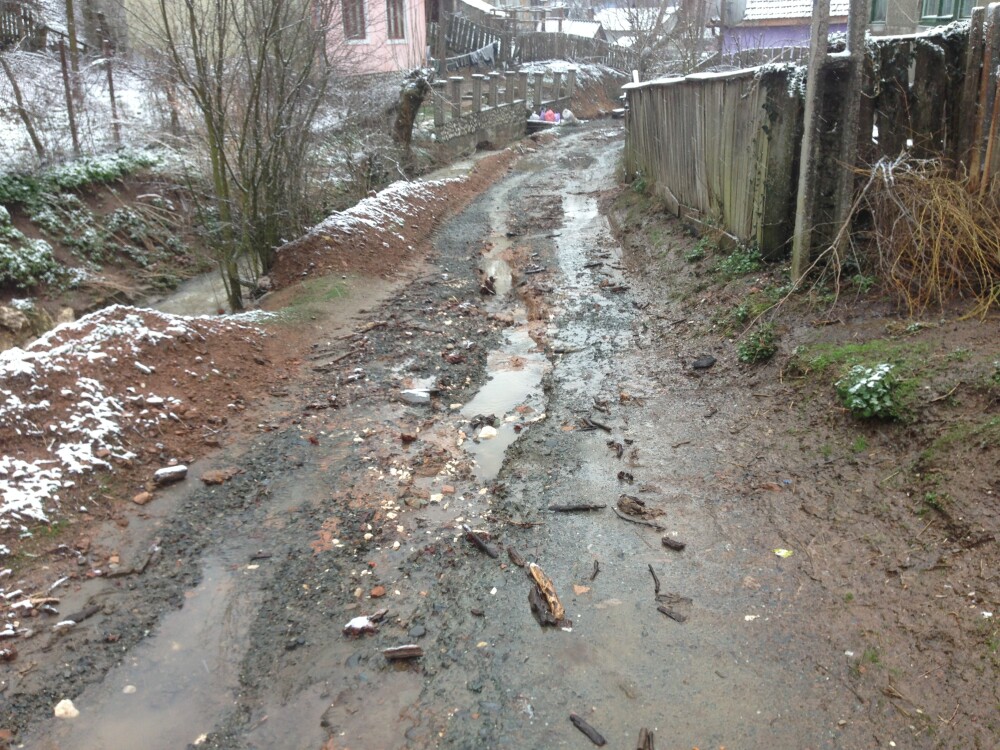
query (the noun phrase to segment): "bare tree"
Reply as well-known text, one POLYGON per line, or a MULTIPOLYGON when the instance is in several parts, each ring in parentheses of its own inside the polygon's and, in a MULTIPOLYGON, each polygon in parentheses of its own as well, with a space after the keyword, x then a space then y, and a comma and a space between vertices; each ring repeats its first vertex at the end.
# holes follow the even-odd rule
POLYGON ((141 36, 150 47, 165 50, 172 78, 194 106, 201 125, 197 131, 209 165, 212 207, 216 221, 213 239, 231 308, 243 308, 243 286, 254 285, 241 274, 256 278, 267 272, 273 263, 275 249, 285 237, 297 235, 313 217, 307 156, 313 137, 314 123, 334 69, 328 42, 328 32, 337 4, 312 0, 157 0, 155 16, 138 20, 144 30, 141 36))

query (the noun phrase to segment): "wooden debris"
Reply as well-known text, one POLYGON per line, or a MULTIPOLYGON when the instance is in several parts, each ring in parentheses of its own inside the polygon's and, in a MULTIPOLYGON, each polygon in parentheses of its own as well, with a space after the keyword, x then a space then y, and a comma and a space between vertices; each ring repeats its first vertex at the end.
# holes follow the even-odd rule
POLYGON ((658 611, 679 623, 685 622, 687 618, 686 616, 672 609, 662 605, 657 607, 658 611))
POLYGON ((604 746, 606 742, 605 738, 593 727, 585 720, 581 717, 571 712, 569 717, 574 726, 586 736, 591 742, 597 746, 604 746))
POLYGON ((629 472, 622 470, 617 473, 618 480, 625 483, 632 484, 634 481, 634 476, 629 472))
POLYGON ((558 626, 558 622, 553 616, 547 604, 537 586, 531 586, 528 595, 529 607, 541 626, 558 626))
POLYGON ((479 534, 466 524, 463 524, 462 527, 465 532, 466 539, 471 542, 482 551, 490 557, 495 559, 499 557, 499 552, 492 546, 479 534))
POLYGON ((600 510, 606 508, 607 504, 594 504, 581 503, 577 504, 557 505, 549 505, 547 510, 554 512, 574 512, 600 510))
POLYGON ((512 547, 507 547, 507 553, 511 562, 518 567, 522 568, 526 567, 526 560, 512 547))
POLYGON ((382 651, 383 655, 390 661, 423 657, 423 649, 419 646, 415 644, 409 644, 388 648, 382 651))
POLYGON ((686 545, 685 543, 665 535, 662 537, 661 541, 664 547, 676 551, 681 551, 685 549, 686 545))
POLYGON ((655 750, 654 743, 654 733, 643 726, 640 731, 636 750, 655 750))
POLYGON ((549 579, 538 565, 534 563, 530 563, 528 567, 529 573, 536 584, 540 592, 544 597, 552 615, 557 622, 565 619, 565 611, 557 596, 553 585, 549 579))
POLYGON ((624 445, 620 442, 612 440, 608 440, 607 444, 615 453, 617 458, 620 459, 623 457, 625 449, 624 445))
POLYGON ((593 581, 595 580, 600 571, 599 561, 594 559, 593 571, 590 577, 590 580, 593 581))
POLYGON ((657 523, 640 519, 632 518, 613 507, 612 509, 615 513, 617 515, 624 520, 640 525, 647 526, 662 531, 666 531, 665 527, 657 523))

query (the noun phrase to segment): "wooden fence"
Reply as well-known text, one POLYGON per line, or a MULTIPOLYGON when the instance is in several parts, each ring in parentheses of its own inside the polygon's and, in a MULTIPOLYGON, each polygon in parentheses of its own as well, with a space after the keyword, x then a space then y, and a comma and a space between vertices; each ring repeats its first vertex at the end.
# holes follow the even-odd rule
POLYGON ((0 4, 0 49, 9 49, 19 44, 24 48, 34 50, 44 47, 46 34, 45 27, 37 22, 30 8, 23 4, 12 0, 3 0, 0 4))
MULTIPOLYGON (((601 40, 582 37, 558 32, 519 31, 515 24, 501 19, 489 24, 478 23, 462 16, 453 15, 448 17, 446 28, 446 38, 449 55, 459 56, 475 52, 492 43, 497 43, 499 63, 504 66, 515 66, 522 63, 559 59, 575 62, 601 63, 616 70, 627 72, 635 67, 634 52, 627 48, 601 40)), ((439 23, 430 23, 428 29, 428 45, 432 52, 437 50, 439 23)))
POLYGON ((675 213, 688 218, 710 222, 742 240, 755 242, 765 253, 783 245, 793 229, 794 183, 789 181, 795 156, 796 130, 801 118, 801 100, 788 95, 791 72, 781 69, 769 71, 741 71, 733 73, 699 74, 663 81, 625 86, 629 105, 625 159, 628 171, 642 174, 675 213))
MULTIPOLYGON (((792 235, 801 137, 805 69, 786 64, 723 74, 704 74, 625 86, 630 111, 627 116, 626 169, 643 177, 677 214, 710 221, 741 241, 755 242, 767 256, 782 253, 792 235)), ((952 26, 922 34, 869 40, 859 132, 859 160, 862 166, 907 151, 917 158, 943 157, 971 176, 975 187, 998 188, 1000 169, 998 70, 1000 66, 1000 2, 975 10, 968 30, 952 26)), ((833 56, 817 72, 821 89, 821 126, 814 155, 817 215, 811 236, 814 249, 828 244, 837 230, 834 188, 845 165, 839 164, 841 103, 849 96, 846 58, 833 56)))

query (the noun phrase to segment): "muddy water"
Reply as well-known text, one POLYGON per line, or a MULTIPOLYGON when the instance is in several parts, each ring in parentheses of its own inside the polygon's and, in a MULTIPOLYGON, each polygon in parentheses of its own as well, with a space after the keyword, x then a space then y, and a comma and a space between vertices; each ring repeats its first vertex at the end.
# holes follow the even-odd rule
POLYGON ((185 746, 212 730, 216 716, 231 706, 238 687, 239 665, 247 645, 246 633, 261 599, 239 578, 251 579, 259 566, 233 566, 214 556, 205 561, 203 582, 187 593, 183 608, 166 616, 154 637, 128 655, 120 666, 110 672, 102 685, 86 692, 74 702, 81 715, 71 722, 60 724, 48 739, 29 746, 40 748, 73 748, 77 750, 102 750, 113 747, 140 747, 152 750, 166 750, 185 746), (240 597, 233 596, 238 587, 242 590, 240 597))

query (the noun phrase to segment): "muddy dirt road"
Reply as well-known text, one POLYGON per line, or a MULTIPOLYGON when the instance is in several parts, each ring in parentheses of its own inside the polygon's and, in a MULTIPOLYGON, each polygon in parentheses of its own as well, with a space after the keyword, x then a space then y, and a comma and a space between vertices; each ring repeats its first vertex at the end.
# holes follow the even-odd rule
MULTIPOLYGON (((383 287, 361 318, 340 322, 318 315, 307 380, 275 390, 241 437, 212 459, 211 467, 243 470, 220 487, 179 486, 150 506, 121 542, 123 559, 150 560, 140 575, 88 582, 73 594, 81 607, 101 607, 82 626, 23 650, 19 664, 38 664, 8 680, 4 710, 22 730, 18 745, 30 748, 414 748, 586 748, 592 743, 569 720, 571 712, 584 718, 616 748, 635 748, 641 727, 655 732, 657 748, 742 748, 988 747, 987 718, 972 716, 959 736, 929 730, 912 704, 876 700, 863 684, 865 643, 848 627, 826 632, 811 622, 828 617, 831 601, 809 547, 791 523, 774 523, 780 507, 750 491, 744 464, 769 434, 753 392, 690 366, 702 354, 677 332, 668 302, 627 267, 599 202, 613 187, 622 134, 616 126, 596 126, 566 135, 522 157, 505 177, 438 233, 433 260, 410 283, 383 287), (542 627, 529 606, 530 582, 517 556, 542 567, 566 610, 563 623, 542 627), (373 631, 347 637, 346 622, 388 609, 373 631), (388 661, 382 650, 411 643, 421 647, 420 658, 388 661), (81 714, 73 720, 54 720, 51 707, 68 696, 81 714), (498 556, 492 557, 467 540, 463 525, 478 530, 498 556), (579 503, 604 507, 573 513, 549 509, 579 503), (664 535, 687 545, 678 552, 661 543, 664 535)), ((768 478, 791 495, 793 481, 775 460, 768 478)))

